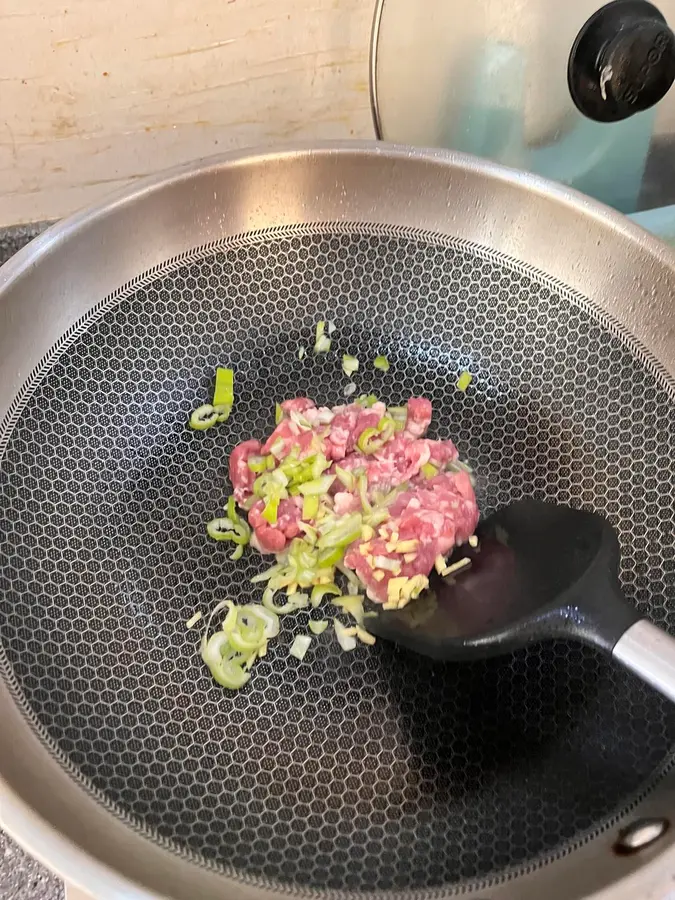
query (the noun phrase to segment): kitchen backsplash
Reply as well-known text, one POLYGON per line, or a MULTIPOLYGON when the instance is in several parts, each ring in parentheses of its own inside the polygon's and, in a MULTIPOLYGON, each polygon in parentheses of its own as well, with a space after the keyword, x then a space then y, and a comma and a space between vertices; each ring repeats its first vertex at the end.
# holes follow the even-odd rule
POLYGON ((96 200, 117 187, 174 164, 235 148, 304 139, 372 137, 368 88, 368 42, 373 3, 368 0, 141 0, 4 0, 0 13, 3 52, 0 56, 0 225, 58 218, 96 200))

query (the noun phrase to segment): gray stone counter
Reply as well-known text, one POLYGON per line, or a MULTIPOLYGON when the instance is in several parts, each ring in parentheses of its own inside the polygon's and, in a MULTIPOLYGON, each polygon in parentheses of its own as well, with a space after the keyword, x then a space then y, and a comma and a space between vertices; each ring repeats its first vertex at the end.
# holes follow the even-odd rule
MULTIPOLYGON (((64 890, 61 881, 19 848, 16 844, 0 831, 0 900, 64 900, 64 890)), ((37 224, 0 229, 0 265, 4 262, 45 228, 48 223, 37 224)))

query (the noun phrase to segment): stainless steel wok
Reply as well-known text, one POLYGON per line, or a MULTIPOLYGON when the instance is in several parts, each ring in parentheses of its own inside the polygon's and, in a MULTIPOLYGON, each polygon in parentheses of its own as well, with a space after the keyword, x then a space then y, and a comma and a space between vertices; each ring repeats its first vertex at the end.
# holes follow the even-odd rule
POLYGON ((349 351, 364 361, 357 382, 390 402, 415 392, 434 399, 436 434, 453 437, 477 470, 483 510, 529 493, 597 509, 609 516, 621 536, 625 593, 654 621, 675 632, 675 255, 618 214, 556 185, 459 155, 355 143, 234 155, 193 164, 153 179, 51 229, 0 270, 0 817, 26 847, 99 898, 270 898, 275 895, 413 897, 666 899, 675 873, 672 843, 674 707, 588 649, 554 643, 498 660, 459 665, 424 662, 384 644, 343 655, 327 636, 301 665, 287 655, 301 619, 285 620, 280 640, 243 691, 231 696, 208 679, 184 620, 221 597, 250 598, 249 577, 263 565, 253 553, 234 565, 202 529, 227 496, 226 459, 235 442, 269 428, 275 401, 300 392, 329 403, 342 397, 340 354, 349 351), (205 399, 217 363, 237 370, 236 408, 227 425, 198 436, 185 428, 189 410, 205 399), (298 361, 297 344, 310 345, 319 318, 335 321, 334 353, 298 361), (617 853, 619 834, 647 816, 658 839, 641 853, 617 853), (475 378, 467 395, 453 391, 456 374, 467 368, 475 378), (366 365, 380 351, 393 365, 387 377, 366 365))

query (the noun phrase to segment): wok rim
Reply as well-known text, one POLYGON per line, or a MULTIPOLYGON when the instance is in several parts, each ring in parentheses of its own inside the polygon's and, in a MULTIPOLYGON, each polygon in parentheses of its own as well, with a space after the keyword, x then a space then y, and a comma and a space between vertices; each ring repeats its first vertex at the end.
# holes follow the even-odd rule
MULTIPOLYGON (((415 149, 404 146, 367 141, 347 142, 301 142, 277 150, 265 148, 230 152, 201 160, 185 163, 116 191, 110 197, 53 225, 0 268, 0 302, 40 265, 105 219, 142 203, 176 185, 187 185, 196 178, 242 167, 263 166, 295 159, 327 160, 376 156, 383 162, 418 162, 484 178, 536 196, 548 203, 552 202, 601 226, 615 237, 623 238, 671 273, 675 284, 675 253, 662 242, 614 210, 571 189, 537 176, 452 151, 415 149)), ((7 829, 27 850, 61 874, 68 881, 102 898, 142 900, 170 896, 154 892, 121 874, 56 830, 47 818, 34 809, 0 772, 0 818, 7 829)), ((645 864, 638 867, 636 859, 616 859, 616 883, 588 894, 578 894, 579 884, 571 895, 597 900, 625 900, 667 887, 675 870, 675 854, 671 836, 661 852, 648 851, 645 864)), ((216 877, 221 889, 227 884, 236 896, 256 898, 274 896, 279 892, 263 890, 244 881, 220 876, 216 877)), ((675 793, 675 780, 671 774, 630 814, 629 821, 637 815, 653 815, 654 793, 675 793)), ((533 866, 536 872, 556 870, 578 854, 574 851, 541 867, 533 866)), ((611 835, 600 834, 585 846, 611 843, 611 835)), ((315 896, 329 893, 296 888, 297 896, 315 896)), ((510 882, 501 882, 490 890, 490 896, 502 897, 501 888, 510 882)), ((381 897, 411 896, 410 892, 391 891, 381 897)), ((79 794, 87 794, 75 779, 66 776, 79 794)), ((442 896, 444 889, 432 889, 424 894, 442 896)), ((0 307, 0 324, 6 311, 4 303, 0 307)), ((519 883, 532 877, 532 872, 518 878, 519 883)), ((5 684, 1 684, 0 694, 8 694, 5 684)), ((655 357, 662 368, 665 364, 656 353, 655 357)), ((165 855, 169 852, 156 846, 156 850, 165 855)), ((170 858, 185 863, 172 853, 170 858)), ((124 826, 135 839, 131 828, 124 826)))

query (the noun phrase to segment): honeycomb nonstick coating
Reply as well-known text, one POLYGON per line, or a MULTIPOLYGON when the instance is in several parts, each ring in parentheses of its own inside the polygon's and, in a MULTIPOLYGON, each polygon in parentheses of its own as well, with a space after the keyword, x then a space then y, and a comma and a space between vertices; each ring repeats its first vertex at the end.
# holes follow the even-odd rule
POLYGON ((27 715, 35 718, 49 747, 100 800, 155 839, 238 877, 336 891, 461 889, 563 851, 635 799, 645 782, 669 764, 675 724, 673 707, 592 650, 559 642, 476 664, 435 664, 382 643, 344 655, 330 631, 315 639, 303 663, 288 656, 293 635, 307 630, 307 614, 284 618, 281 634, 242 692, 226 693, 211 680, 197 656, 198 633, 185 630, 185 619, 221 598, 259 599, 248 579, 265 566, 252 550, 236 565, 227 560, 232 547, 208 541, 203 524, 224 506, 228 454, 239 440, 270 432, 276 400, 306 393, 320 403, 339 403, 347 380, 340 371, 343 351, 359 357, 358 388, 396 403, 420 393, 434 400, 433 436, 452 437, 477 471, 483 511, 527 494, 593 507, 609 516, 621 535, 625 592, 658 624, 675 627, 673 385, 581 299, 512 261, 430 234, 326 226, 260 234, 203 250, 107 300, 39 380, 7 442, 0 479, 0 595, 5 675, 27 715), (236 370, 236 404, 229 422, 202 434, 185 427, 190 409, 209 399, 217 364, 236 370), (312 356, 314 327, 320 318, 337 323, 330 355, 312 356), (454 390, 456 376, 467 368, 475 377, 466 395, 454 390), (392 362, 386 376, 371 367, 380 352, 392 362), (311 351, 300 362, 298 344, 311 351))

